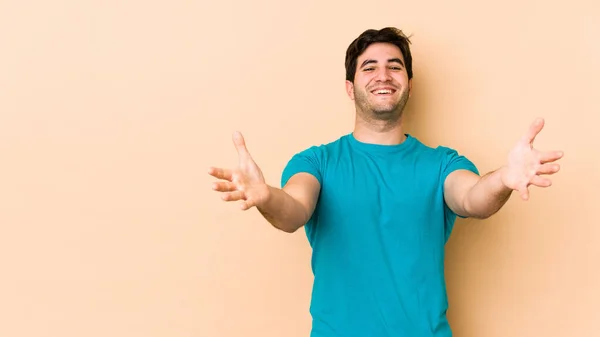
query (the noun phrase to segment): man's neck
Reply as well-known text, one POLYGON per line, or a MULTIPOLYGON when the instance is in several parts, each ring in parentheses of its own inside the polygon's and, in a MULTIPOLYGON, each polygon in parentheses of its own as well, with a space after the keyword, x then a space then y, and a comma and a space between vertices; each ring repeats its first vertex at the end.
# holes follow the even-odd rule
POLYGON ((378 120, 366 121, 357 116, 353 133, 354 138, 361 142, 366 143, 385 145, 395 145, 400 144, 406 140, 406 136, 403 131, 402 124, 402 119, 393 122, 383 121, 378 120))

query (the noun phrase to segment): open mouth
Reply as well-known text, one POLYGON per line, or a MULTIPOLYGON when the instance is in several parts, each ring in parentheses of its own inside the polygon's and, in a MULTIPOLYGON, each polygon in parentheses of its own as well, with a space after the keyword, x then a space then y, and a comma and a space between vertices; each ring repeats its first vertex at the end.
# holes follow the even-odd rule
POLYGON ((395 89, 391 88, 385 88, 381 89, 376 89, 370 92, 373 94, 377 96, 386 96, 393 95, 396 91, 395 89))

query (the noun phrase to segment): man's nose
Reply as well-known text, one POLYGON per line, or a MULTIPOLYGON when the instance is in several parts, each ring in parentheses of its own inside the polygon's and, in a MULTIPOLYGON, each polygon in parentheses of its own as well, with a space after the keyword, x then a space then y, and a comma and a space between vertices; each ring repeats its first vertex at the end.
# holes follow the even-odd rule
POLYGON ((379 81, 386 82, 391 80, 392 78, 389 69, 385 68, 382 68, 378 71, 377 76, 377 80, 379 81))

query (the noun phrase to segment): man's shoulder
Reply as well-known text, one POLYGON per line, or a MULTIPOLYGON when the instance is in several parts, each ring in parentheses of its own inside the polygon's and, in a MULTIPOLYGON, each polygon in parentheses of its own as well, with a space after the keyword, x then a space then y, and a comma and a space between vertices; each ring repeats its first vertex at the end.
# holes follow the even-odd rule
POLYGON ((447 145, 439 144, 434 145, 428 144, 414 136, 410 136, 414 139, 415 145, 415 151, 419 153, 426 154, 434 156, 438 158, 440 157, 445 158, 445 157, 454 155, 457 151, 457 150, 447 145))
POLYGON ((426 145, 419 141, 420 145, 419 146, 421 153, 426 155, 420 157, 422 159, 427 158, 427 163, 431 164, 435 161, 435 166, 441 168, 445 174, 457 169, 465 169, 470 170, 478 174, 479 173, 475 164, 468 158, 464 154, 460 153, 458 149, 450 146, 441 144, 435 145, 426 145))
POLYGON ((323 142, 317 145, 312 145, 294 153, 286 164, 282 173, 282 187, 287 182, 290 177, 297 173, 303 172, 311 174, 317 178, 320 183, 322 183, 322 176, 324 169, 332 157, 339 157, 339 154, 345 150, 342 149, 347 148, 347 135, 343 135, 333 140, 323 142))

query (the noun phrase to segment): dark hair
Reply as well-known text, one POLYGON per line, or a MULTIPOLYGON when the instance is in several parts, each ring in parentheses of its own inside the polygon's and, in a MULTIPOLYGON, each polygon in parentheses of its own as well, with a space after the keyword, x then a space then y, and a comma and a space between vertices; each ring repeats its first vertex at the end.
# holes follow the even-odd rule
POLYGON ((391 43, 399 48, 403 56, 405 62, 405 66, 408 74, 408 79, 412 79, 413 75, 412 68, 412 58, 409 46, 410 42, 409 38, 399 29, 392 27, 386 27, 380 30, 370 29, 366 30, 353 41, 349 46, 346 53, 345 63, 346 73, 346 80, 354 81, 358 58, 372 43, 391 43))

